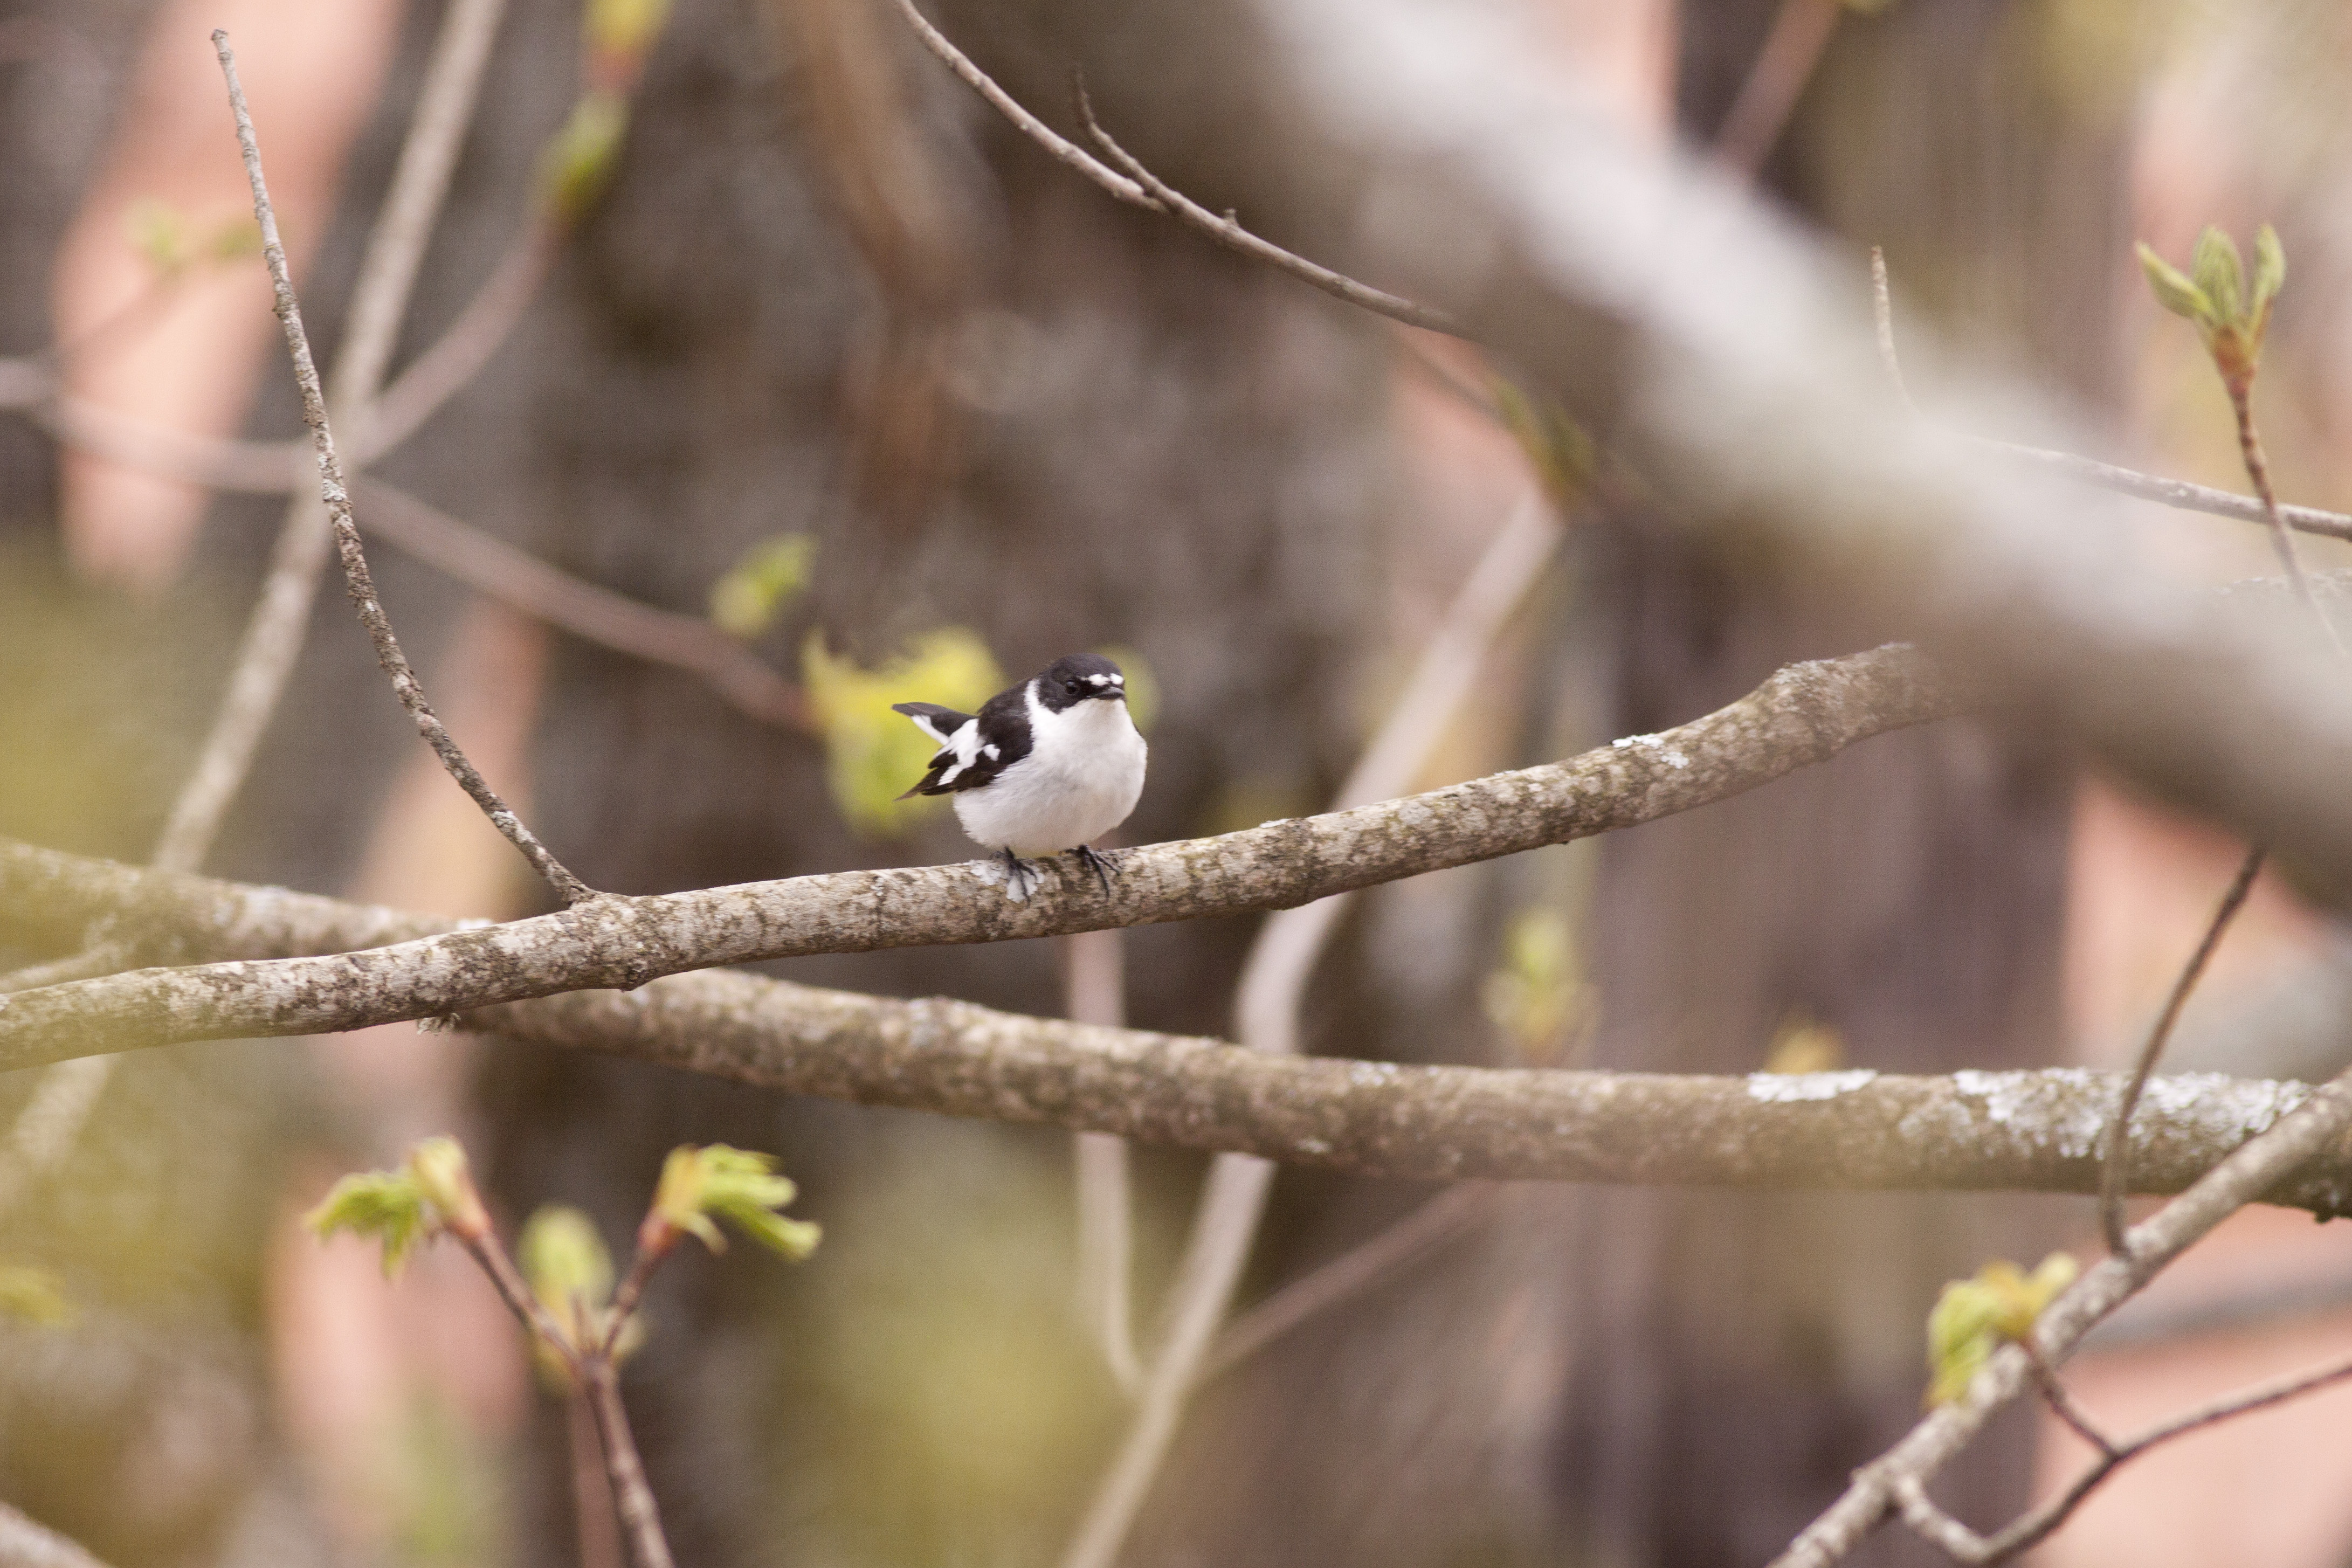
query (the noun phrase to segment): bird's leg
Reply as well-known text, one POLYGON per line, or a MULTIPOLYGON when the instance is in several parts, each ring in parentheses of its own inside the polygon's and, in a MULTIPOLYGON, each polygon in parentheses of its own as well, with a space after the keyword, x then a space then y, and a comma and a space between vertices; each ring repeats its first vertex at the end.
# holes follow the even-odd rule
POLYGON ((1008 897, 1014 902, 1024 902, 1035 886, 1036 873, 1028 863, 1016 855, 1009 845, 1001 851, 1006 869, 1008 897))
POLYGON ((1084 866, 1093 871, 1097 877, 1107 898, 1111 893, 1111 875, 1117 869, 1117 862, 1114 856, 1097 852, 1090 846, 1082 844, 1067 852, 1077 856, 1084 866))

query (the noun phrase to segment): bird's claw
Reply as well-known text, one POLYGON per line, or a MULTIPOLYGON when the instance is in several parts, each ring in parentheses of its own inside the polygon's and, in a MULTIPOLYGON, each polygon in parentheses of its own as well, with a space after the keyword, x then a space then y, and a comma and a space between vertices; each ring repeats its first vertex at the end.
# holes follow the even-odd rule
POLYGON ((1118 869, 1118 856, 1117 852, 1098 852, 1087 845, 1079 845, 1067 852, 1077 856, 1082 865, 1095 873, 1106 898, 1111 894, 1111 877, 1118 869))

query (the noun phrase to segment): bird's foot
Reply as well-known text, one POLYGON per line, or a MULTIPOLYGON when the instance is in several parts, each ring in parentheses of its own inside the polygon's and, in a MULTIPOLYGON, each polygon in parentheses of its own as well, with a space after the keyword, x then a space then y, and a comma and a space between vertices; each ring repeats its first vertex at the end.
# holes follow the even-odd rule
POLYGON ((1017 856, 1007 847, 987 863, 994 874, 989 880, 1003 879, 1008 902, 1024 903, 1038 886, 1039 873, 1035 866, 1017 856))
POLYGON ((1066 852, 1077 856, 1083 866, 1095 873, 1107 898, 1111 893, 1111 879, 1118 871, 1121 857, 1118 852, 1099 852, 1087 845, 1078 845, 1066 852))

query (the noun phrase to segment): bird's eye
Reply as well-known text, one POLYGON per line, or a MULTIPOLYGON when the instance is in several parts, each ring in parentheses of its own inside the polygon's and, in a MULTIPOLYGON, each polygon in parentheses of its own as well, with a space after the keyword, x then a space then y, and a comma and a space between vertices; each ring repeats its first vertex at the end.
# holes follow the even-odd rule
POLYGON ((1064 684, 1066 692, 1071 695, 1076 695, 1082 690, 1081 683, 1075 678, 1066 679, 1064 684))

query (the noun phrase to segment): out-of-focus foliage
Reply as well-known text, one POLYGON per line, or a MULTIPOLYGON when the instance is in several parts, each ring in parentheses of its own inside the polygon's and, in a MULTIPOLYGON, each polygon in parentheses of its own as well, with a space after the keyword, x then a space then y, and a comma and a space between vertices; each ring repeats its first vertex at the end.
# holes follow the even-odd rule
POLYGON ((0 1316, 14 1317, 39 1324, 55 1325, 69 1321, 73 1312, 56 1276, 44 1270, 17 1265, 0 1265, 0 1316))
POLYGON ((2078 1276, 2079 1267, 2070 1255, 2053 1251, 2028 1276, 2011 1261, 1996 1260, 1984 1265, 1973 1279, 1947 1283, 1927 1322, 1927 1360, 1931 1379, 1923 1403, 1930 1407, 1959 1399, 2001 1341, 2025 1339, 2042 1312, 2078 1276))
POLYGON ((319 1205, 303 1216, 303 1224, 322 1240, 341 1229, 381 1240, 385 1276, 395 1276, 414 1245, 446 1229, 463 1238, 478 1238, 488 1230, 488 1215, 474 1186, 462 1147, 447 1136, 435 1136, 415 1145, 400 1170, 352 1174, 341 1178, 319 1205))
POLYGON ((976 634, 952 625, 923 635, 905 656, 871 671, 827 653, 821 634, 812 634, 803 650, 803 680, 826 740, 828 786, 846 822, 862 836, 876 838, 900 835, 940 807, 937 798, 898 798, 921 777, 937 747, 933 741, 891 707, 896 702, 926 701, 968 711, 975 709, 1005 684, 998 665, 976 634))
POLYGON ((1512 382, 1496 377, 1489 386, 1502 421, 1527 455, 1546 493, 1556 507, 1566 509, 1589 484, 1597 462, 1597 449, 1590 435, 1554 401, 1539 394, 1533 397, 1512 382))
POLYGON ((541 196, 562 223, 573 224, 591 207, 606 184, 628 121, 627 101, 614 94, 593 92, 583 95, 542 153, 540 175, 541 196))
POLYGON ((218 224, 200 240, 191 241, 187 218, 174 206, 159 199, 146 197, 131 204, 124 218, 131 243, 160 277, 172 278, 195 262, 224 262, 245 258, 259 252, 261 242, 257 224, 249 216, 235 217, 218 224))
POLYGON ((1486 1015, 1509 1042, 1515 1060, 1538 1063, 1557 1062, 1591 1021, 1596 999, 1584 979, 1570 918, 1556 909, 1539 906, 1519 911, 1505 928, 1503 962, 1486 977, 1481 995, 1486 1015))
POLYGON ((2274 229, 2266 223, 2258 230, 2255 242, 2256 267, 2251 289, 2247 287, 2242 261, 2235 242, 2217 225, 2206 225, 2196 245, 2190 275, 2185 276, 2165 261, 2145 242, 2138 243, 2137 254, 2156 299, 2164 308, 2193 322, 2226 382, 2237 390, 2251 381, 2258 366, 2273 306, 2284 284, 2287 264, 2274 229))
POLYGON ((769 1155, 715 1145, 677 1147, 667 1157, 639 1247, 650 1252, 666 1250, 678 1233, 694 1235, 714 1252, 725 1250, 726 1241, 713 1219, 725 1219, 756 1241, 793 1261, 803 1261, 814 1251, 823 1233, 815 1223, 786 1218, 779 1212, 797 1197, 796 1184, 776 1173, 776 1159, 769 1155))
MULTIPOLYGON (((518 1239, 518 1262, 535 1297, 574 1345, 601 1339, 609 1325, 605 1312, 615 1280, 610 1253, 592 1218, 577 1207, 550 1204, 534 1210, 518 1239)), ((569 1375, 552 1348, 534 1341, 533 1348, 541 1375, 560 1388, 569 1382, 569 1375)), ((624 1354, 642 1340, 642 1330, 634 1319, 616 1350, 624 1354)))
POLYGON ((590 0, 584 21, 584 33, 590 48, 597 53, 626 57, 641 60, 663 28, 671 9, 671 0, 590 0))
POLYGON ((735 637, 748 641, 769 631, 809 584, 816 551, 816 539, 805 534, 786 533, 761 540, 744 554, 738 563, 713 584, 709 598, 709 618, 719 629, 735 637))
POLYGON ((1846 1047, 1840 1032, 1801 1013, 1791 1013, 1782 1020, 1768 1047, 1763 1071, 1769 1073, 1796 1074, 1838 1070, 1846 1063, 1846 1047))

